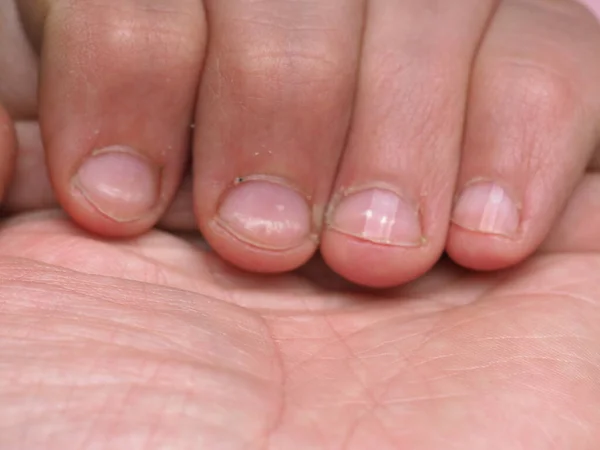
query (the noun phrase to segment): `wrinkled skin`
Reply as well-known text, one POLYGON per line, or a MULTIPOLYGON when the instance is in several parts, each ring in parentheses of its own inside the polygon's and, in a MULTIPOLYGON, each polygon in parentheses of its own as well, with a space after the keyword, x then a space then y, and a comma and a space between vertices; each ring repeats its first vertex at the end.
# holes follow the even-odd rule
POLYGON ((600 326, 600 214, 593 211, 600 197, 600 182, 589 175, 542 252, 518 268, 499 274, 472 274, 445 262, 419 281, 398 290, 376 293, 355 289, 328 272, 318 260, 297 274, 265 279, 235 271, 205 249, 198 239, 154 231, 133 241, 104 241, 82 232, 55 212, 28 214, 6 221, 0 233, 0 449, 216 449, 323 450, 552 449, 589 450, 600 448, 600 326))

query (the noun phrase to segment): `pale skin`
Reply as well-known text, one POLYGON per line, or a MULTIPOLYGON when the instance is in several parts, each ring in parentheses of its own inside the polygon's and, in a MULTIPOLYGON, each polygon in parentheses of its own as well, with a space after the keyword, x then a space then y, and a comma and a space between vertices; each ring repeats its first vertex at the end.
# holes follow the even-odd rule
POLYGON ((595 450, 600 447, 600 332, 600 208, 600 180, 594 174, 578 189, 562 222, 540 252, 519 268, 497 274, 475 275, 447 262, 406 287, 379 293, 362 292, 323 269, 318 261, 296 274, 266 279, 231 268, 213 253, 206 253, 183 239, 154 230, 135 240, 118 242, 96 239, 51 213, 23 215, 4 223, 0 233, 0 448, 19 450, 109 449, 120 450, 204 449, 315 450, 413 449, 418 450, 595 450))
POLYGON ((149 1, 44 1, 0 2, 1 173, 6 207, 13 215, 0 230, 0 448, 21 449, 324 449, 596 449, 600 446, 599 315, 600 293, 600 183, 595 173, 600 115, 600 36, 594 15, 573 1, 550 0, 437 2, 433 1, 149 1), (196 239, 151 229, 157 224, 176 233, 200 229, 215 252, 204 251, 196 239), (353 282, 375 287, 401 286, 379 292, 359 290, 353 282), (25 211, 57 206, 55 197, 66 213, 25 211), (190 148, 193 173, 181 184, 190 148), (250 211, 257 194, 269 207, 250 211), (304 266, 319 245, 323 257, 304 266), (248 272, 284 273, 267 279, 248 272), (433 267, 444 250, 450 258, 433 267), (141 160, 155 169, 145 176, 141 160))
MULTIPOLYGON (((300 267, 319 249, 329 267, 352 282, 373 287, 399 286, 428 272, 445 250, 458 265, 475 270, 498 270, 516 265, 539 248, 587 168, 594 166, 600 127, 600 25, 590 10, 572 0, 462 0, 449 3, 436 0, 263 0, 17 0, 4 4, 1 102, 9 116, 2 119, 9 131, 25 119, 39 119, 53 191, 62 207, 81 227, 104 236, 136 236, 156 226, 172 203, 191 159, 193 171, 188 183, 187 215, 174 224, 178 228, 200 230, 219 256, 241 269, 269 273, 286 272, 300 267)), ((0 140, 5 161, 16 145, 8 130, 0 140)), ((32 141, 32 127, 20 127, 21 141, 32 141)), ((11 164, 4 163, 5 180, 11 164)))

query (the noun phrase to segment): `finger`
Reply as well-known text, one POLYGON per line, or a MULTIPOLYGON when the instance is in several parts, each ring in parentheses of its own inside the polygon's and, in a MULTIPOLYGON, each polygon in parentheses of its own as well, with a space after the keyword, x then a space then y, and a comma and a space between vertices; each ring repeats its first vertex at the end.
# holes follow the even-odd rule
POLYGON ((600 173, 588 173, 581 181, 570 198, 567 206, 541 247, 540 251, 547 252, 600 252, 600 173))
POLYGON ((316 248, 323 212, 345 137, 351 112, 363 17, 362 0, 290 1, 208 0, 206 4, 208 19, 211 25, 210 46, 199 97, 197 131, 194 156, 195 206, 202 232, 221 256, 242 268, 255 271, 276 272, 293 269, 308 259, 316 248))
POLYGON ((17 121, 15 125, 17 148, 13 174, 3 204, 3 211, 9 214, 40 209, 56 207, 57 203, 49 180, 41 137, 38 123, 33 121, 17 121))
POLYGON ((13 2, 1 2, 0 7, 0 200, 4 202, 9 184, 13 173, 16 150, 16 139, 13 118, 18 117, 26 117, 35 113, 35 61, 32 55, 31 49, 19 24, 17 11, 13 2))
POLYGON ((14 120, 18 119, 35 118, 37 114, 37 61, 36 56, 24 32, 15 3, 11 0, 0 1, 0 103, 14 120))
POLYGON ((188 150, 191 119, 204 50, 205 26, 201 2, 194 0, 116 0, 98 2, 56 0, 52 2, 34 2, 48 8, 45 13, 31 16, 44 18, 40 89, 40 118, 52 183, 59 201, 71 216, 88 229, 107 235, 127 235, 142 232, 154 225, 166 209, 179 185, 188 150))
POLYGON ((5 109, 0 104, 0 200, 3 200, 5 196, 5 192, 10 182, 13 171, 16 146, 16 141, 14 129, 12 121, 5 109))
MULTIPOLYGON (((58 206, 49 180, 41 137, 38 123, 33 121, 17 121, 15 127, 17 145, 16 160, 14 172, 10 178, 11 182, 7 190, 2 206, 4 213, 13 214, 42 209, 52 209, 58 206)), ((196 221, 193 212, 191 176, 184 178, 178 191, 166 212, 160 219, 159 224, 164 229, 176 231, 197 231, 196 221)))
POLYGON ((348 144, 336 183, 328 217, 328 227, 323 236, 322 255, 333 269, 351 281, 371 286, 384 287, 404 283, 426 272, 438 259, 443 251, 449 219, 453 188, 458 166, 469 75, 477 45, 494 2, 477 0, 458 2, 372 0, 369 5, 357 102, 348 144))
POLYGON ((544 239, 583 173, 597 142, 600 113, 600 27, 588 10, 573 1, 509 0, 502 3, 482 45, 474 71, 468 111, 468 122, 459 178, 458 193, 447 250, 456 262, 470 268, 487 270, 503 268, 521 261, 535 250, 544 239))

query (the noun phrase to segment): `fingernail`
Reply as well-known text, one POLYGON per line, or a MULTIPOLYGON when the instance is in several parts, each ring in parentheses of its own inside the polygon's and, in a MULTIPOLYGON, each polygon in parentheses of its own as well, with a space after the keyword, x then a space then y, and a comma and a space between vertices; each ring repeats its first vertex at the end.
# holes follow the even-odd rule
POLYGON ((220 224, 241 240, 259 247, 271 249, 288 249, 298 246, 309 236, 311 229, 311 216, 309 207, 306 201, 298 192, 279 184, 266 181, 247 181, 239 184, 230 191, 220 206, 219 213, 220 224))
POLYGON ((415 207, 391 191, 379 189, 371 189, 346 196, 335 209, 329 222, 329 227, 339 232, 364 240, 379 244, 399 246, 418 246, 422 244, 423 238, 419 215, 415 207))
POLYGON ((160 171, 158 167, 153 167, 148 160, 136 154, 133 150, 123 147, 110 147, 94 153, 84 161, 74 179, 73 184, 90 203, 103 214, 118 222, 128 222, 140 219, 152 209, 158 200, 160 185, 160 171))
POLYGON ((520 221, 519 211, 513 200, 509 197, 504 189, 496 184, 487 182, 470 185, 461 195, 455 206, 453 217, 453 222, 460 227, 473 231, 495 235, 512 236, 517 232, 520 221))

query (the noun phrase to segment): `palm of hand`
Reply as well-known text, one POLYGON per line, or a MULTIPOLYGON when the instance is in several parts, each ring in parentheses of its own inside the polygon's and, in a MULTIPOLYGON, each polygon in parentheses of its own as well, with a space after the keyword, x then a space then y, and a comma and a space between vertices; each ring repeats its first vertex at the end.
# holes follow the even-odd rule
POLYGON ((418 283, 378 296, 350 288, 323 271, 317 261, 302 274, 263 279, 235 272, 189 241, 155 231, 133 242, 102 242, 82 233, 57 216, 38 215, 15 220, 0 230, 0 304, 0 398, 2 421, 0 448, 231 449, 508 449, 591 449, 600 446, 597 375, 600 359, 595 343, 599 341, 600 254, 542 255, 511 273, 474 276, 444 263, 418 283))

